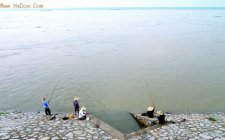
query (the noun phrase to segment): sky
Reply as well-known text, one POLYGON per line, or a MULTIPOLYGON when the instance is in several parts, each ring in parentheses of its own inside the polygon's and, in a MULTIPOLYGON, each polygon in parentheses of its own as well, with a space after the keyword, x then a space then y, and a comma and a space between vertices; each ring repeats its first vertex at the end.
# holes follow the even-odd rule
POLYGON ((11 3, 9 2, 14 3, 16 2, 21 3, 21 2, 26 3, 34 3, 42 4, 47 8, 67 8, 86 7, 225 7, 225 0, 0 0, 0 3, 4 2, 11 3))

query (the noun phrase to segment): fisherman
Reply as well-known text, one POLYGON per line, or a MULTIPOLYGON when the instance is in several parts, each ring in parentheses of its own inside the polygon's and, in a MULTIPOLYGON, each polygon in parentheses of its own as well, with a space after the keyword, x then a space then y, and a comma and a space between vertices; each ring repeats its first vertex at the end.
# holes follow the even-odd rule
POLYGON ((79 112, 79 116, 77 117, 81 120, 86 120, 86 114, 88 113, 85 112, 86 110, 85 106, 84 108, 83 106, 79 112))
POLYGON ((153 106, 152 108, 151 106, 147 108, 147 115, 149 118, 153 118, 154 117, 154 113, 155 107, 153 106))
POLYGON ((79 101, 78 103, 79 97, 74 97, 73 105, 74 107, 75 115, 73 116, 78 116, 79 114, 79 107, 80 109, 79 105, 79 101))
POLYGON ((154 118, 154 113, 155 107, 153 106, 152 108, 151 106, 147 108, 147 112, 144 112, 140 115, 143 116, 148 116, 150 118, 154 118))
POLYGON ((49 101, 46 101, 46 97, 43 97, 43 101, 42 102, 43 106, 45 109, 46 116, 47 115, 51 115, 51 112, 49 106, 49 101))
POLYGON ((157 111, 157 117, 159 124, 165 124, 165 117, 164 113, 160 112, 162 111, 157 111))

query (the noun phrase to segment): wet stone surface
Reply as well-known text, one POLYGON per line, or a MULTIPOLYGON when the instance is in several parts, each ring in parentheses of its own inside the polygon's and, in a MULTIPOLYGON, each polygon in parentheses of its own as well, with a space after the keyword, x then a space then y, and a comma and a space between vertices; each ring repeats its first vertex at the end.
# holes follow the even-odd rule
POLYGON ((49 121, 50 117, 46 117, 43 113, 37 113, 31 112, 23 113, 19 112, 7 111, 7 114, 1 115, 0 116, 0 139, 2 140, 7 139, 22 140, 20 139, 39 140, 64 140, 73 139, 78 140, 91 139, 89 140, 95 139, 97 140, 102 139, 106 140, 108 139, 112 139, 112 136, 105 131, 100 128, 95 128, 93 123, 89 121, 83 121, 75 119, 69 120, 62 120, 63 116, 63 114, 62 113, 57 115, 55 120, 50 120, 49 121))
POLYGON ((128 139, 133 140, 144 140, 142 139, 149 140, 165 140, 170 139, 170 140, 174 139, 189 140, 194 140, 198 139, 205 140, 213 140, 211 139, 220 140, 225 140, 225 113, 216 113, 214 114, 190 114, 192 115, 184 114, 180 114, 174 115, 170 114, 166 114, 166 119, 167 121, 171 121, 171 120, 175 122, 175 124, 170 124, 163 126, 158 127, 153 129, 154 128, 147 128, 141 133, 133 133, 129 135, 128 139), (213 118, 217 121, 212 121, 207 118, 213 118), (185 122, 181 122, 182 118, 187 120, 185 122))

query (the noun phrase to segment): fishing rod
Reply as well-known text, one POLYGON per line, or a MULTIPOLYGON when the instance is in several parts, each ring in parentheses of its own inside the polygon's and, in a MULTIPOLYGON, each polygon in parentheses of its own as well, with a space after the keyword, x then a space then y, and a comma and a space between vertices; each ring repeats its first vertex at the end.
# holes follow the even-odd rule
POLYGON ((155 106, 152 95, 151 93, 151 101, 153 105, 154 109, 155 107, 155 106))
POLYGON ((148 83, 148 88, 151 100, 151 104, 152 102, 154 109, 155 107, 154 100, 153 99, 151 91, 149 84, 148 83))
POLYGON ((105 112, 107 111, 94 111, 92 112, 87 112, 87 114, 92 114, 105 112))
POLYGON ((48 102, 50 105, 50 102, 55 91, 57 87, 59 82, 58 81, 49 99, 48 102))

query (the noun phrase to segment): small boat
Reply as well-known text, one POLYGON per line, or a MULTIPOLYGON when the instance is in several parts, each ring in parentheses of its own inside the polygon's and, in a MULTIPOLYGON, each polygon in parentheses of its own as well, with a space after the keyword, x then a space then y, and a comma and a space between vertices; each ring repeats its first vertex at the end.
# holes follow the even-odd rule
POLYGON ((144 127, 153 126, 155 122, 156 123, 157 122, 157 118, 156 117, 152 118, 150 118, 147 116, 142 116, 141 114, 133 113, 130 112, 131 116, 138 122, 139 126, 143 128, 144 127))

